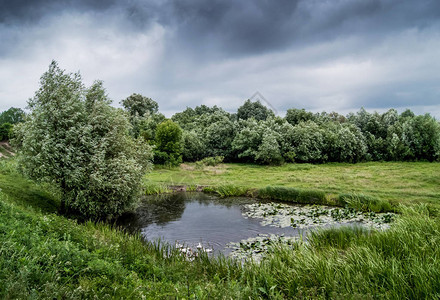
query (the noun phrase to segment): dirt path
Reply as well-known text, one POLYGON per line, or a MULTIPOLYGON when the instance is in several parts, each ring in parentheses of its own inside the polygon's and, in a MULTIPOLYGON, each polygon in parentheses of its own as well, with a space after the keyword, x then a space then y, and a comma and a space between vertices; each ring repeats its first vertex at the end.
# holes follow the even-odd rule
MULTIPOLYGON (((4 141, 2 142, 0 142, 0 148, 1 148, 11 156, 15 156, 15 154, 12 150, 12 148, 8 142, 4 141)), ((0 157, 7 157, 7 156, 0 152, 0 157)))

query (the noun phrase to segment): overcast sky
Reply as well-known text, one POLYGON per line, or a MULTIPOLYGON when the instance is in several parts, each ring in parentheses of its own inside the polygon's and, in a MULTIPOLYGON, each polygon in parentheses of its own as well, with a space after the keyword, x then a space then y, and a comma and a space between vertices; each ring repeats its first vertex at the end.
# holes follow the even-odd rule
POLYGON ((201 104, 222 106, 227 111, 234 111, 258 90, 282 115, 287 108, 303 108, 317 112, 324 111, 345 113, 358 111, 360 107, 381 112, 391 108, 402 111, 408 107, 418 114, 429 112, 440 120, 440 1, 436 0, 252 0, 164 0, 89 1, 83 0, 0 0, 0 112, 12 106, 24 108, 27 101, 38 88, 40 76, 47 70, 52 59, 57 60, 61 68, 71 72, 80 71, 87 86, 97 79, 101 79, 116 107, 120 101, 133 93, 140 93, 157 101, 161 112, 168 116, 178 111, 201 104))

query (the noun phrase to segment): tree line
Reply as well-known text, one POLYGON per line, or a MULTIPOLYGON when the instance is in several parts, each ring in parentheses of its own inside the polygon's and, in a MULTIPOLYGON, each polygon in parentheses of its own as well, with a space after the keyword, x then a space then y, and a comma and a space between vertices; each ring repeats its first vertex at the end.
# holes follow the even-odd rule
POLYGON ((235 113, 230 113, 217 106, 209 107, 202 105, 176 113, 168 120, 159 112, 157 103, 151 99, 138 94, 134 94, 121 102, 130 115, 134 137, 142 136, 147 142, 155 146, 155 163, 177 165, 183 161, 197 161, 209 157, 222 156, 226 162, 236 162, 266 164, 280 164, 286 162, 313 163, 340 162, 355 163, 365 161, 438 161, 440 156, 440 125, 430 114, 416 115, 409 109, 400 114, 393 108, 384 113, 375 112, 371 113, 362 108, 356 113, 351 113, 345 116, 334 112, 313 113, 302 109, 290 108, 284 117, 275 116, 273 112, 259 102, 246 101, 235 113))

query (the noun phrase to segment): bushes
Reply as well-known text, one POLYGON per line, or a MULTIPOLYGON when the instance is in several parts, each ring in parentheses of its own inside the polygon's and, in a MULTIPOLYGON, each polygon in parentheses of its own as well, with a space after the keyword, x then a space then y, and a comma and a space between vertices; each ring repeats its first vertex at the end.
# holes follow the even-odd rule
POLYGON ((224 159, 224 157, 222 156, 217 156, 213 157, 207 157, 203 159, 200 161, 196 162, 196 167, 207 166, 216 166, 222 163, 224 159))
POLYGON ((10 138, 12 131, 13 125, 9 123, 4 123, 0 125, 0 141, 10 140, 8 139, 10 138))
POLYGON ((182 129, 175 123, 171 120, 166 120, 157 126, 155 141, 154 158, 154 162, 158 164, 165 164, 173 166, 179 165, 182 161, 182 129))

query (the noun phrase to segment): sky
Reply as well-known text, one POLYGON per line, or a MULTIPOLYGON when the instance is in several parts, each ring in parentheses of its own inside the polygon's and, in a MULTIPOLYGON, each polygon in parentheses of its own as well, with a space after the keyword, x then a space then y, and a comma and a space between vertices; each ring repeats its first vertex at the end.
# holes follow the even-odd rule
MULTIPOLYGON (((102 80, 114 106, 120 106, 119 102, 133 93, 142 94, 158 102, 160 111, 169 117, 176 112, 202 104, 219 106, 232 113, 257 91, 281 116, 288 108, 304 108, 313 112, 334 111, 344 114, 358 111, 362 106, 369 111, 383 112, 393 107, 400 112, 408 108, 419 114, 429 113, 440 120, 440 0, 297 0, 108 0, 0 0, 0 112, 12 107, 24 108, 39 86, 39 78, 48 68, 51 61, 56 60, 61 68, 69 72, 80 72, 86 85, 91 85, 94 80, 102 80)), ((254 100, 265 101, 258 95, 254 100)))

